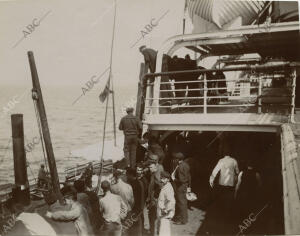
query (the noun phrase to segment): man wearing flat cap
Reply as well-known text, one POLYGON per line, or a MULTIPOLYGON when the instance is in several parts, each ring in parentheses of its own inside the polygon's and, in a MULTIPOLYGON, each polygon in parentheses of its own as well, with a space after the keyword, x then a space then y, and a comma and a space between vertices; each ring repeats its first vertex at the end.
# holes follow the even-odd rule
POLYGON ((173 217, 175 213, 175 202, 174 191, 172 186, 170 182, 170 175, 167 171, 162 171, 161 174, 160 178, 162 183, 162 187, 158 198, 157 211, 158 223, 158 227, 157 232, 158 230, 159 235, 166 236, 172 235, 171 234, 171 226, 170 221, 173 217))
POLYGON ((135 168, 136 162, 136 151, 138 143, 138 137, 141 132, 142 128, 142 124, 140 120, 135 116, 133 114, 134 109, 131 107, 126 108, 127 115, 122 118, 119 125, 119 129, 123 131, 124 135, 124 147, 123 149, 127 167, 135 168))
POLYGON ((145 64, 147 64, 149 66, 150 70, 151 73, 155 73, 156 61, 157 53, 158 52, 150 48, 148 48, 144 45, 140 47, 139 50, 143 55, 144 56, 145 64))
POLYGON ((178 153, 172 153, 173 157, 178 161, 178 164, 174 171, 172 175, 175 184, 176 206, 176 219, 174 223, 177 224, 183 225, 187 223, 188 219, 187 201, 186 194, 191 181, 190 171, 190 167, 189 166, 184 160, 184 155, 180 152, 176 152, 178 153))

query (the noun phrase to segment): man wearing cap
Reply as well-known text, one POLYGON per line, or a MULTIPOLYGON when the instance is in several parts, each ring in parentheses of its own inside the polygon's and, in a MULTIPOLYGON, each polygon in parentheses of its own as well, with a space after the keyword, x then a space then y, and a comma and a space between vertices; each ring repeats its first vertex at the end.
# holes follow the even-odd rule
POLYGON ((41 164, 40 167, 38 174, 38 184, 37 182, 38 187, 44 187, 45 184, 46 186, 47 182, 47 173, 46 173, 44 164, 41 164))
POLYGON ((151 173, 150 181, 148 191, 148 198, 147 202, 149 203, 148 206, 148 211, 150 227, 151 235, 155 235, 155 227, 157 216, 157 201, 160 190, 163 185, 160 179, 161 178, 161 174, 164 170, 162 166, 158 162, 158 156, 153 154, 151 154, 148 158, 147 164, 151 173))
POLYGON ((134 108, 130 107, 126 109, 127 115, 122 118, 119 125, 119 129, 123 131, 124 135, 124 149, 123 147, 126 163, 126 165, 132 167, 130 168, 135 168, 136 162, 136 152, 138 141, 138 137, 141 132, 142 128, 142 124, 140 120, 135 116, 133 114, 134 108))
POLYGON ((101 189, 102 187, 104 193, 104 197, 99 200, 100 208, 100 212, 101 210, 104 220, 104 224, 102 230, 101 235, 110 235, 121 236, 122 232, 122 227, 121 220, 125 218, 127 214, 127 209, 126 205, 120 196, 119 196, 110 192, 110 183, 106 180, 101 183, 101 189))
POLYGON ((133 190, 131 185, 124 182, 121 177, 123 173, 121 171, 117 170, 113 172, 114 178, 114 184, 112 184, 110 188, 111 192, 117 195, 119 195, 127 206, 127 209, 129 213, 133 208, 134 206, 134 199, 133 190))
POLYGON ((190 172, 190 168, 188 164, 184 161, 184 155, 180 152, 176 153, 172 153, 173 157, 178 161, 178 164, 174 171, 172 175, 175 184, 176 204, 177 204, 176 209, 176 219, 173 223, 182 225, 187 223, 188 219, 187 200, 186 196, 187 190, 190 185, 191 179, 190 172))
POLYGON ((172 186, 170 182, 170 175, 167 171, 162 171, 161 174, 161 181, 162 185, 163 185, 158 198, 157 211, 157 215, 159 220, 158 225, 158 229, 159 235, 165 236, 170 235, 171 235, 171 232, 170 219, 172 219, 175 213, 175 202, 174 191, 172 186))
POLYGON ((149 66, 150 70, 151 73, 155 73, 156 63, 157 51, 154 50, 150 48, 148 48, 144 45, 140 47, 139 50, 143 55, 144 56, 145 64, 147 64, 149 66))
POLYGON ((164 165, 165 155, 165 154, 162 147, 160 145, 156 137, 152 136, 150 136, 148 142, 149 145, 148 146, 149 152, 158 156, 159 158, 158 162, 163 165, 164 165))

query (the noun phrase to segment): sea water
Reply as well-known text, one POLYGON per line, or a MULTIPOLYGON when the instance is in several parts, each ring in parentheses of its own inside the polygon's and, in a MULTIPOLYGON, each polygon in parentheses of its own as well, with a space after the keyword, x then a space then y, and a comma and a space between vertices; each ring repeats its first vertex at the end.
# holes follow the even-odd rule
MULTIPOLYGON (((44 86, 41 84, 51 138, 58 171, 61 180, 64 180, 64 172, 67 167, 71 167, 88 162, 84 159, 79 157, 73 157, 70 155, 71 151, 80 149, 93 144, 101 142, 103 131, 103 127, 105 111, 105 102, 101 103, 98 97, 101 92, 97 86, 88 91, 83 92, 81 87, 44 86), (74 104, 72 103, 80 96, 82 97, 74 104)), ((40 164, 44 163, 43 152, 33 102, 31 95, 31 89, 30 84, 27 86, 6 86, 0 85, 0 185, 10 183, 14 183, 13 156, 11 133, 11 119, 10 115, 19 113, 23 115, 26 154, 28 165, 27 171, 29 180, 36 178, 40 164)), ((135 106, 137 85, 133 86, 115 87, 116 119, 117 136, 123 135, 118 129, 119 122, 124 113, 127 106, 135 106)), ((106 134, 106 140, 113 139, 113 125, 112 100, 110 96, 108 112, 106 134)))

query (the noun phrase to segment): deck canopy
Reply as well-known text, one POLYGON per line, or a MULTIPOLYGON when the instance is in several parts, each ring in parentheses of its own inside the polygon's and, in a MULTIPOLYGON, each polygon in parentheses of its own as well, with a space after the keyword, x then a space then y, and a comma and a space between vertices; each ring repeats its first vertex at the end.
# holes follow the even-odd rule
MULTIPOLYGON (((215 40, 211 43, 207 42, 208 43, 204 45, 194 46, 188 46, 186 47, 201 54, 201 58, 209 56, 234 55, 239 55, 249 53, 258 53, 262 58, 267 57, 284 59, 290 61, 299 61, 300 57, 300 37, 299 30, 294 29, 284 33, 280 32, 270 32, 254 34, 247 34, 240 36, 235 37, 232 41, 228 40, 227 39, 228 43, 220 45, 215 43, 215 40)), ((219 41, 223 40, 222 36, 219 41)))

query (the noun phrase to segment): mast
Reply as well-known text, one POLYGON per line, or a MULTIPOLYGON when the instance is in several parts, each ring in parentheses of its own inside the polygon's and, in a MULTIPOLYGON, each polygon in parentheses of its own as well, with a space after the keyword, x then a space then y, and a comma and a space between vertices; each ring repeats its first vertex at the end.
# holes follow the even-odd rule
POLYGON ((115 100, 113 84, 112 67, 113 49, 114 46, 115 30, 116 12, 117 6, 116 0, 114 0, 114 19, 113 24, 112 41, 111 49, 110 60, 110 71, 109 76, 110 84, 112 92, 112 96, 113 114, 113 122, 114 140, 114 146, 116 146, 116 125, 115 108, 115 100))
POLYGON ((187 12, 188 6, 188 0, 185 0, 184 10, 183 21, 183 34, 185 34, 186 19, 187 12))
POLYGON ((42 93, 40 85, 37 71, 34 58, 33 52, 29 51, 28 53, 28 57, 31 71, 33 88, 32 91, 32 96, 33 98, 36 102, 38 112, 41 124, 42 134, 44 140, 48 163, 50 171, 51 180, 53 188, 53 190, 57 197, 60 203, 63 204, 64 202, 63 197, 60 191, 59 180, 56 165, 49 129, 47 119, 42 93))

